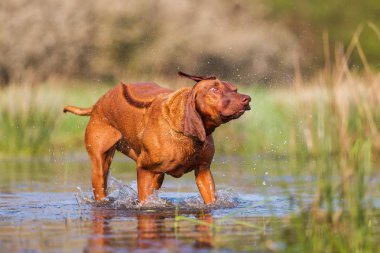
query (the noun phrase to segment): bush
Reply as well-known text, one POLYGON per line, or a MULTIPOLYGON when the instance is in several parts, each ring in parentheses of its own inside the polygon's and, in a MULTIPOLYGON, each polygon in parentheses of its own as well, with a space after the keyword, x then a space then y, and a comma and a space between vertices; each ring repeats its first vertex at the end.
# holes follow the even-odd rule
POLYGON ((179 69, 201 74, 216 74, 222 77, 246 82, 257 81, 268 81, 274 78, 279 80, 288 79, 287 74, 292 67, 294 59, 298 56, 296 39, 282 26, 265 20, 265 8, 257 2, 243 0, 227 1, 182 1, 166 0, 154 2, 133 0, 81 1, 69 0, 65 1, 51 0, 13 0, 0 2, 0 52, 3 57, 0 60, 0 83, 23 80, 42 80, 52 76, 77 77, 93 79, 129 79, 143 75, 172 75, 179 69))

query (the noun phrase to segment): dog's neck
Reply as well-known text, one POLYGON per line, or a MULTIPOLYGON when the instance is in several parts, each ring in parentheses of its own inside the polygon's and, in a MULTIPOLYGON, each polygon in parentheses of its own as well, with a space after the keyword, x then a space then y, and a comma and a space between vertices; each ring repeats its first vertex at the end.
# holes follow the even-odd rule
POLYGON ((183 134, 184 130, 183 129, 183 125, 185 114, 186 99, 191 90, 191 88, 183 88, 170 94, 166 101, 165 100, 165 104, 163 107, 163 112, 165 116, 164 116, 166 120, 172 129, 177 132, 183 134))
POLYGON ((213 133, 215 129, 219 126, 221 125, 210 118, 204 117, 202 117, 202 121, 204 125, 206 133, 206 137, 207 136, 213 133))
MULTIPOLYGON (((186 104, 186 100, 189 95, 191 88, 183 88, 170 94, 165 103, 164 110, 165 117, 169 124, 172 129, 177 132, 184 134, 184 125, 185 117, 188 117, 185 113, 186 104)), ((206 136, 210 135, 220 124, 217 123, 210 119, 206 117, 202 117, 202 121, 206 132, 206 136)))

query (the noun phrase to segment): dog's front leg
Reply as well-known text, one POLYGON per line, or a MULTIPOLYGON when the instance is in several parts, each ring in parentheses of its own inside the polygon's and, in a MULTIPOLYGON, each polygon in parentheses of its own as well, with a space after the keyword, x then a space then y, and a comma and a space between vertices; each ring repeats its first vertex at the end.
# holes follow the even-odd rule
POLYGON ((201 195, 206 205, 209 204, 213 203, 216 201, 215 190, 215 185, 211 171, 209 167, 200 167, 196 169, 195 170, 195 176, 197 185, 201 195))
POLYGON ((161 186, 164 178, 164 174, 160 173, 155 173, 145 169, 139 168, 137 170, 137 176, 138 196, 139 202, 140 204, 145 202, 152 193, 153 195, 153 190, 158 190, 161 186))

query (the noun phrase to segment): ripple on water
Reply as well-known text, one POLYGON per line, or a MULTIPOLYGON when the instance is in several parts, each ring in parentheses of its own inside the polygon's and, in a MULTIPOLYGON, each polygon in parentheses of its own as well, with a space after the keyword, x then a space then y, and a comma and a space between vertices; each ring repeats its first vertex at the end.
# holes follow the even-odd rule
POLYGON ((233 190, 229 189, 222 189, 217 191, 217 203, 210 205, 205 205, 198 192, 184 192, 176 191, 175 188, 167 188, 163 191, 156 192, 143 204, 139 204, 135 181, 129 184, 125 184, 118 180, 110 176, 108 184, 109 187, 106 201, 98 202, 94 201, 91 190, 84 192, 80 189, 75 193, 71 190, 63 192, 42 191, 28 192, 0 193, 0 220, 12 222, 43 219, 47 220, 74 219, 84 217, 86 213, 91 212, 93 207, 100 207, 103 209, 111 209, 129 213, 141 212, 158 213, 167 211, 168 214, 172 215, 178 210, 180 214, 195 214, 206 211, 211 212, 214 217, 224 217, 232 212, 235 217, 264 217, 275 216, 279 217, 284 216, 298 209, 299 204, 297 200, 301 198, 304 204, 311 201, 312 195, 305 193, 297 193, 296 191, 288 193, 279 191, 276 187, 267 187, 263 190, 258 187, 233 190))
POLYGON ((100 206, 108 208, 119 209, 141 210, 142 209, 161 209, 159 210, 167 209, 194 210, 194 211, 207 209, 228 208, 233 208, 239 206, 239 201, 238 194, 232 190, 228 189, 222 189, 217 191, 217 201, 213 204, 209 205, 205 205, 200 195, 192 193, 166 193, 162 195, 160 191, 156 191, 143 203, 138 203, 138 195, 136 189, 130 185, 137 185, 134 183, 130 184, 125 184, 111 176, 110 175, 107 183, 108 187, 108 193, 106 198, 100 202, 94 200, 91 192, 83 192, 79 186, 76 196, 77 200, 80 205, 85 204, 89 204, 95 206, 100 206), (159 197, 159 194, 164 196, 164 198, 159 197))

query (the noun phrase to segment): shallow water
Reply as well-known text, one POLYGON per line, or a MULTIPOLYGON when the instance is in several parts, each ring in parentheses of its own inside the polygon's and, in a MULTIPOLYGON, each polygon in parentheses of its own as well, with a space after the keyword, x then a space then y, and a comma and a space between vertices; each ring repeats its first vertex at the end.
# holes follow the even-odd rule
POLYGON ((216 158, 213 164, 213 172, 218 192, 218 202, 212 206, 206 206, 202 203, 194 181, 194 174, 190 173, 179 179, 166 177, 162 188, 144 207, 137 204, 134 164, 121 156, 117 156, 111 167, 112 179, 110 177, 109 202, 101 205, 92 202, 90 190, 90 163, 85 155, 35 160, 0 161, 0 243, 2 252, 123 252, 136 251, 140 252, 175 251, 192 252, 197 251, 206 252, 214 249, 227 252, 240 250, 245 251, 259 250, 261 240, 271 234, 274 224, 281 224, 281 217, 298 210, 300 200, 304 206, 311 200, 315 182, 315 178, 305 175, 292 175, 287 172, 289 164, 286 160, 274 160, 257 157, 253 158, 216 158))

